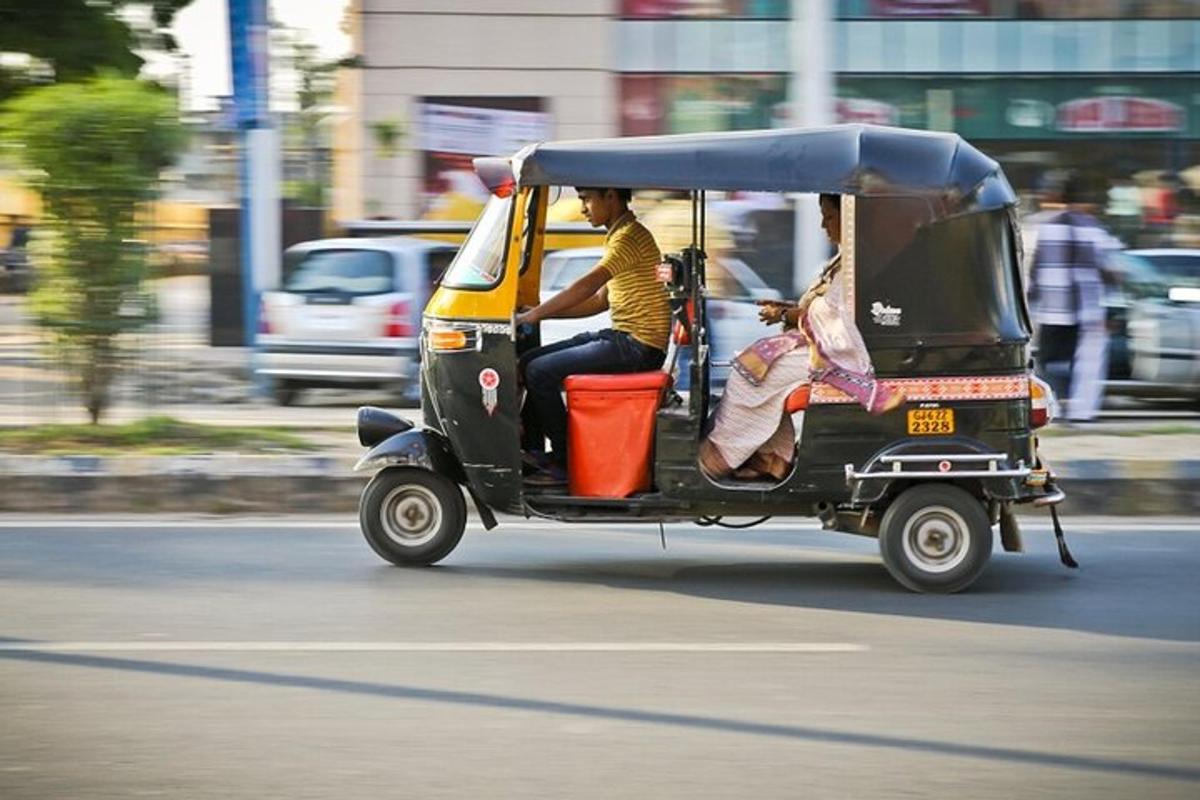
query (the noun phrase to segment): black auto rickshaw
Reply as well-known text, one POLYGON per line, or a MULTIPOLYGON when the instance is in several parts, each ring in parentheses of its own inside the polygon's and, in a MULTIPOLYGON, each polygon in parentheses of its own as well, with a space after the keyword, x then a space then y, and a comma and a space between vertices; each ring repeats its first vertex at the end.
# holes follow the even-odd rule
MULTIPOLYGON (((427 565, 446 557, 459 542, 466 522, 465 488, 488 530, 496 525, 495 511, 572 522, 686 521, 741 528, 726 517, 816 516, 827 529, 877 537, 887 570, 912 591, 961 591, 979 575, 991 553, 995 525, 1005 550, 1022 550, 1014 505, 1054 505, 1065 497, 1036 452, 1035 429, 1047 423, 1054 398, 1030 370, 1030 326, 1022 287, 1015 195, 998 165, 956 135, 852 125, 819 128, 545 143, 525 148, 510 159, 478 159, 475 167, 494 194, 424 312, 422 343, 422 427, 376 409, 359 410, 359 439, 369 449, 356 468, 376 472, 360 499, 360 525, 375 552, 396 565, 427 565), (668 374, 680 349, 689 354, 690 390, 686 399, 670 389, 670 375, 587 376, 590 392, 650 395, 649 412, 629 415, 627 426, 645 428, 644 457, 617 441, 590 454, 591 461, 627 471, 631 458, 644 477, 632 490, 535 493, 523 487, 519 443, 518 341, 513 311, 538 294, 548 199, 562 186, 608 186, 688 192, 693 202, 693 246, 668 259, 664 271, 676 316, 675 352, 668 359, 668 374), (713 482, 697 468, 697 449, 713 403, 705 300, 704 201, 706 190, 842 194, 842 258, 853 279, 852 307, 879 377, 904 388, 904 410, 873 418, 834 389, 818 384, 789 401, 788 411, 801 414, 794 470, 780 483, 713 482)), ((1071 563, 1054 516, 1063 563, 1071 563)))

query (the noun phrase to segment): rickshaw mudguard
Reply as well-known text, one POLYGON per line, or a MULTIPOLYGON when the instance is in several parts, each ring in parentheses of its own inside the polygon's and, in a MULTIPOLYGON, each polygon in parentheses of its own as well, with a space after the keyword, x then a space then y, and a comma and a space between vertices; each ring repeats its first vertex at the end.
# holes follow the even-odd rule
POLYGON ((356 463, 354 470, 378 470, 390 467, 412 467, 435 472, 465 487, 475 505, 485 529, 490 530, 496 526, 497 522, 493 512, 482 500, 468 481, 460 462, 453 452, 448 439, 439 431, 425 427, 417 427, 393 435, 375 446, 356 463))
POLYGON ((401 466, 425 469, 442 475, 460 484, 466 484, 466 477, 461 464, 453 452, 448 439, 438 431, 424 427, 416 427, 393 435, 371 448, 354 466, 354 471, 377 470, 387 467, 401 466))
POLYGON ((944 481, 977 485, 985 498, 996 500, 1018 500, 1022 497, 1021 487, 1032 471, 1032 465, 1011 458, 1009 454, 968 437, 945 437, 917 442, 907 441, 896 443, 879 451, 860 468, 852 464, 845 464, 846 479, 851 488, 851 506, 866 506, 876 503, 889 495, 896 484, 929 481, 944 481))

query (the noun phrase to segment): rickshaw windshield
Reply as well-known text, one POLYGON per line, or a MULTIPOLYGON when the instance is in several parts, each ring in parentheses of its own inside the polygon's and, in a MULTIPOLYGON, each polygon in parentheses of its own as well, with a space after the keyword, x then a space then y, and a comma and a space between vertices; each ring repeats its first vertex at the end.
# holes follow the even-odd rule
POLYGON ((441 284, 451 288, 474 290, 489 289, 497 284, 503 276, 504 260, 510 214, 513 201, 512 195, 504 198, 493 196, 488 202, 457 255, 447 270, 441 284))

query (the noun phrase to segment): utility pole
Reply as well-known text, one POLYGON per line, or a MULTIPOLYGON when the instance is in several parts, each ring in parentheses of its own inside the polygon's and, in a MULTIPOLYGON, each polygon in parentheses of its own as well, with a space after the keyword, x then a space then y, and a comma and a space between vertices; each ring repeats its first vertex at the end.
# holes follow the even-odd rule
POLYGON ((267 0, 228 0, 233 92, 237 123, 242 138, 241 181, 241 244, 244 339, 247 347, 254 347, 257 333, 260 292, 276 286, 280 280, 281 235, 280 212, 280 162, 278 133, 272 125, 268 103, 268 23, 267 0))
MULTIPOLYGON (((830 19, 832 3, 828 0, 792 0, 792 14, 790 44, 792 71, 789 89, 792 124, 804 127, 824 126, 834 123, 834 86, 831 68, 831 49, 832 27, 830 19)), ((817 197, 809 195, 795 195, 795 221, 793 279, 797 295, 805 289, 827 256, 826 239, 820 227, 820 213, 817 197)))

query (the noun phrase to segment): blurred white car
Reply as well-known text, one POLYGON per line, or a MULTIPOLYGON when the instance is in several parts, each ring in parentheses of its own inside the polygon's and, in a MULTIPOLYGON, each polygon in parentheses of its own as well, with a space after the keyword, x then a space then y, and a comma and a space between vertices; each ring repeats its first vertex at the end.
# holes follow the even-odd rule
POLYGON ((405 237, 318 240, 297 245, 285 251, 281 287, 262 293, 254 372, 269 381, 273 397, 283 406, 292 403, 301 388, 328 386, 379 386, 392 388, 405 397, 415 397, 418 386, 418 343, 422 313, 433 286, 458 251, 456 245, 405 237))
POLYGON ((1179 395, 1200 397, 1200 250, 1170 249, 1142 249, 1126 251, 1122 262, 1124 290, 1128 302, 1126 332, 1130 377, 1134 382, 1160 388, 1153 392, 1147 390, 1138 393, 1179 395))
MULTIPOLYGON (((710 293, 707 305, 712 345, 712 381, 715 386, 722 386, 728 373, 728 364, 737 352, 770 331, 758 318, 759 310, 754 301, 783 299, 780 292, 768 286, 748 265, 738 259, 728 258, 719 260, 714 258, 707 263, 707 283, 710 293)), ((562 250, 548 254, 543 261, 541 298, 542 302, 564 289, 596 266, 603 253, 603 247, 591 247, 562 250)), ((589 318, 545 320, 541 324, 541 342, 548 344, 568 338, 579 333, 607 328, 612 322, 606 312, 589 318)))

